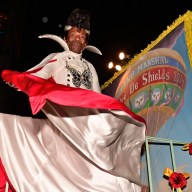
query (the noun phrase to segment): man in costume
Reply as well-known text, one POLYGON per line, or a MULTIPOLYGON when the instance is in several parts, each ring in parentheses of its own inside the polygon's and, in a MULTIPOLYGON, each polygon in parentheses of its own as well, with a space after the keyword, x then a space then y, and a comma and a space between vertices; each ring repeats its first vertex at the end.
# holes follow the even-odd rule
MULTIPOLYGON (((101 54, 99 50, 93 46, 87 45, 90 31, 89 26, 89 14, 82 10, 76 9, 70 16, 65 27, 65 31, 69 34, 65 37, 65 41, 59 37, 54 35, 46 35, 40 36, 55 40, 61 44, 65 51, 61 53, 54 53, 49 55, 39 64, 26 72, 21 73, 16 71, 5 70, 1 73, 4 80, 29 96, 32 112, 35 114, 42 110, 48 119, 36 119, 14 115, 0 113, 0 152, 2 172, 0 174, 1 182, 6 179, 13 191, 24 192, 28 191, 33 192, 43 192, 47 191, 62 192, 120 192, 141 192, 140 171, 140 158, 141 148, 144 142, 146 129, 145 122, 141 117, 133 113, 122 103, 106 95, 101 95, 97 75, 95 69, 89 62, 82 58, 82 52, 85 48, 96 53, 101 54)), ((0 184, 0 189, 5 187, 5 182, 0 184)))
POLYGON ((39 38, 50 38, 59 42, 65 51, 61 52, 62 53, 51 54, 46 58, 38 65, 33 68, 33 70, 42 66, 44 67, 39 71, 34 74, 32 74, 45 79, 53 78, 53 80, 57 83, 65 85, 72 87, 78 87, 86 89, 93 90, 97 92, 101 92, 97 74, 95 69, 92 64, 83 58, 82 57, 82 52, 84 49, 88 49, 96 53, 101 54, 101 53, 96 47, 92 46, 87 46, 90 33, 90 16, 88 12, 84 10, 75 9, 71 14, 67 21, 64 29, 65 31, 65 35, 64 39, 65 41, 57 36, 53 35, 44 35, 39 38))

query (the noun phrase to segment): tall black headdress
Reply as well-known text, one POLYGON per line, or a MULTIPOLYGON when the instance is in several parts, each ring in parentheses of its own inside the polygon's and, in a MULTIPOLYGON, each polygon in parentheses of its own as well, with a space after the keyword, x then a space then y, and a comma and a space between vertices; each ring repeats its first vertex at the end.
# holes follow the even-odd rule
MULTIPOLYGON (((90 15, 88 11, 86 10, 76 9, 72 11, 68 19, 67 20, 64 30, 64 37, 67 37, 68 31, 73 27, 71 26, 75 26, 79 28, 84 28, 86 31, 87 42, 88 44, 88 40, 90 33, 90 15)), ((63 47, 65 51, 69 51, 69 48, 66 42, 67 41, 63 41, 63 38, 60 37, 52 34, 43 34, 45 35, 40 35, 39 38, 47 38, 52 39, 56 41, 63 47)), ((100 55, 102 55, 101 51, 98 48, 94 47, 96 46, 86 45, 85 49, 89 50, 100 55)), ((41 62, 39 65, 36 66, 41 67, 44 63, 41 62)), ((35 69, 37 68, 35 66, 35 68, 31 68, 30 70, 35 69)))
POLYGON ((85 29, 87 34, 89 35, 90 33, 90 15, 88 11, 86 10, 78 9, 78 8, 74 10, 73 10, 70 15, 68 19, 67 20, 64 30, 65 31, 66 31, 70 30, 72 26, 75 26, 79 28, 83 28, 85 29))

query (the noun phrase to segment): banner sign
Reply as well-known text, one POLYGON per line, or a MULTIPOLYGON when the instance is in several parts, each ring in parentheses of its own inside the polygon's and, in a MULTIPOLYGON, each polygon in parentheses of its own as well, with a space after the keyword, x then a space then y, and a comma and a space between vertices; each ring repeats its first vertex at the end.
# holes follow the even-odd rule
MULTIPOLYGON (((190 104, 192 99, 192 74, 191 70, 192 64, 192 14, 189 10, 187 13, 181 16, 165 31, 153 42, 139 54, 134 57, 126 66, 124 66, 122 71, 115 73, 113 77, 102 86, 102 91, 103 93, 114 97, 123 103, 125 103, 132 111, 145 119, 148 128, 147 135, 149 136, 182 141, 188 143, 190 143, 192 139, 192 105, 190 104)), ((167 192, 172 191, 168 182, 168 181, 163 178, 163 171, 166 166, 172 167, 169 146, 150 145, 150 153, 152 174, 154 191, 162 192, 167 191, 167 192)), ((192 172, 192 157, 189 153, 181 151, 181 146, 177 146, 175 149, 175 154, 177 169, 188 173, 192 172)), ((144 152, 141 172, 143 177, 143 181, 146 185, 147 183, 146 157, 144 152)), ((186 181, 189 183, 185 189, 187 192, 192 191, 192 178, 186 181)))

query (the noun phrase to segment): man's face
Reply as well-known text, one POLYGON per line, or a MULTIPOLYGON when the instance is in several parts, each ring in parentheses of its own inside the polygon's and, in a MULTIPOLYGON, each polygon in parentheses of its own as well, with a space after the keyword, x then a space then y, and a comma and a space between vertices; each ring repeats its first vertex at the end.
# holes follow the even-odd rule
POLYGON ((84 48, 87 44, 86 43, 86 33, 85 29, 81 28, 80 29, 74 26, 75 27, 73 27, 69 30, 68 35, 66 41, 70 50, 71 51, 79 54, 80 53, 81 53, 84 48))

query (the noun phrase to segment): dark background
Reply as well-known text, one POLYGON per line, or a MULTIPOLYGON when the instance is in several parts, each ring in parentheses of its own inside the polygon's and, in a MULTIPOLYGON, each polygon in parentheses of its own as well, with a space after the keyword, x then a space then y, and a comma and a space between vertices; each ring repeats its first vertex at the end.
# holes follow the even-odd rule
MULTIPOLYGON (((109 60, 118 63, 118 52, 123 51, 132 56, 138 54, 160 35, 169 26, 181 15, 185 14, 188 10, 192 11, 192 4, 191 0, 153 1, 143 1, 133 0, 125 1, 121 0, 117 1, 83 0, 75 1, 56 0, 52 1, 38 0, 0 0, 0 72, 4 69, 8 69, 24 71, 39 63, 42 59, 50 53, 64 50, 55 41, 48 39, 38 39, 38 35, 45 34, 54 34, 60 36, 63 34, 63 28, 68 17, 73 9, 78 8, 89 10, 91 17, 91 32, 89 44, 98 47, 103 55, 101 56, 84 50, 83 56, 95 66, 100 80, 100 84, 102 85, 113 76, 114 71, 110 71, 107 67, 109 60), (49 22, 43 22, 42 17, 47 17, 49 22), (7 19, 3 20, 6 15, 7 19)), ((0 112, 11 113, 23 115, 31 115, 30 109, 27 96, 20 92, 18 92, 8 86, 1 80, 0 85, 0 112)))

